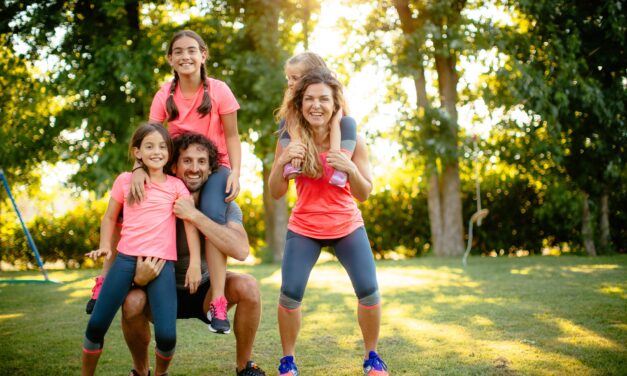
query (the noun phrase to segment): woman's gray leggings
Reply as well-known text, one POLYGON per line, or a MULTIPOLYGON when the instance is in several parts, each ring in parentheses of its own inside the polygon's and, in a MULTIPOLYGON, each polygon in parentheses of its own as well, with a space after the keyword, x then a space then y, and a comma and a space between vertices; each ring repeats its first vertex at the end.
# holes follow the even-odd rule
POLYGON ((300 307, 311 270, 317 261, 323 246, 332 246, 338 259, 349 275, 355 293, 359 300, 359 304, 365 306, 374 306, 380 302, 380 297, 376 275, 374 259, 365 228, 362 226, 346 236, 336 239, 315 239, 303 236, 288 230, 282 264, 282 283, 279 301, 280 306, 290 310, 300 307))

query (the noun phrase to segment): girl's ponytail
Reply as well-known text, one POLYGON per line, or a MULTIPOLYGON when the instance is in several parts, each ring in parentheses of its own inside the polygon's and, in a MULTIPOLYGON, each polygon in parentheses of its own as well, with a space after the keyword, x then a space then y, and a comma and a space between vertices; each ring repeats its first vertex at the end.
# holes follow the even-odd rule
POLYGON ((208 83, 206 72, 205 64, 203 63, 200 69, 201 73, 201 79, 203 86, 203 98, 201 103, 197 110, 198 113, 201 114, 201 118, 205 116, 211 112, 212 106, 211 100, 209 92, 210 92, 210 87, 208 83))
POLYGON ((174 78, 170 86, 169 94, 168 98, 166 102, 166 110, 169 114, 168 121, 171 121, 177 118, 179 115, 178 109, 174 100, 174 96, 176 88, 178 81, 178 73, 174 72, 174 78))

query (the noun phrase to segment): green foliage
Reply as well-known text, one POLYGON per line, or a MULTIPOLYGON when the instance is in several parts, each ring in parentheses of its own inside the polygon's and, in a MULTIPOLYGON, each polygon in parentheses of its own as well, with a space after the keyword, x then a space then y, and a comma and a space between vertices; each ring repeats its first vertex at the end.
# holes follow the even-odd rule
MULTIPOLYGON (((98 248, 99 244, 99 237, 100 221, 105 211, 108 201, 102 200, 89 201, 77 206, 60 217, 49 215, 36 217, 26 225, 44 262, 62 260, 66 262, 72 260, 83 263, 85 253, 98 248)), ((29 263, 35 264, 34 254, 29 245, 16 215, 12 212, 8 215, 4 215, 0 221, 0 242, 2 246, 1 257, 4 262, 23 264, 29 263)))
POLYGON ((261 196, 253 196, 250 191, 242 191, 238 196, 237 201, 243 213, 243 218, 244 226, 248 235, 249 243, 252 248, 251 253, 255 256, 259 257, 258 252, 265 245, 264 237, 265 229, 263 217, 263 204, 261 196))
POLYGON ((372 193, 366 201, 359 203, 373 252, 384 258, 392 251, 410 257, 423 255, 430 250, 430 231, 428 217, 426 192, 424 188, 415 177, 416 172, 412 167, 395 171, 388 171, 387 175, 389 184, 379 191, 372 193))
POLYGON ((499 28, 494 40, 500 50, 510 57, 497 72, 497 80, 491 85, 486 97, 496 105, 519 104, 533 119, 539 115, 542 121, 534 120, 531 126, 519 128, 520 133, 533 137, 539 126, 545 131, 546 137, 540 141, 550 146, 557 162, 576 187, 595 196, 611 191, 625 183, 620 181, 626 158, 624 146, 627 142, 627 127, 625 123, 625 106, 627 95, 624 85, 626 68, 625 13, 620 1, 594 2, 558 1, 520 1, 516 8, 519 16, 517 26, 499 28))

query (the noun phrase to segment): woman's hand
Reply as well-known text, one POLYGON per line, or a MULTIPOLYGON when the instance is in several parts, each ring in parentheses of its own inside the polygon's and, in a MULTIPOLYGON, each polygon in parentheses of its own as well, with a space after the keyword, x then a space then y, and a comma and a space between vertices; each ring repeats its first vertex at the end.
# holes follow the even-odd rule
POLYGON ((200 284, 202 275, 201 274, 201 269, 199 264, 194 265, 190 263, 186 275, 184 288, 189 288, 190 294, 194 294, 197 290, 200 284))
POLYGON ((343 152, 339 150, 329 150, 327 157, 327 162, 330 166, 339 171, 342 171, 348 174, 349 176, 354 174, 356 166, 349 156, 343 152))
POLYGON ((234 200, 238 195, 240 191, 239 176, 239 171, 232 170, 227 180, 225 193, 228 194, 225 199, 225 202, 230 202, 234 200))
POLYGON ((86 256, 93 259, 93 260, 97 260, 100 256, 105 256, 105 260, 110 258, 112 253, 110 249, 103 248, 99 248, 101 249, 91 251, 85 254, 85 256, 86 256))
POLYGON ((150 185, 151 181, 149 175, 145 172, 143 168, 136 168, 132 173, 131 185, 129 195, 129 205, 142 202, 144 198, 144 184, 150 185))
POLYGON ((300 141, 296 141, 292 140, 285 149, 283 149, 278 161, 279 165, 282 167, 286 164, 291 162, 296 159, 304 160, 306 148, 300 141))

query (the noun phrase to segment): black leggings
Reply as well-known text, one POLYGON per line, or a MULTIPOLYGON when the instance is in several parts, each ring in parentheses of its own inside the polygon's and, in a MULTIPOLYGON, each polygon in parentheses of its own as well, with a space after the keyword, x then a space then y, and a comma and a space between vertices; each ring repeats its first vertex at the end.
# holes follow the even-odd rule
POLYGON ((282 264, 282 283, 279 303, 283 308, 294 309, 300 306, 311 271, 318 259, 323 246, 332 246, 338 259, 349 275, 353 288, 360 304, 366 306, 373 306, 379 303, 380 299, 376 274, 374 259, 365 228, 361 226, 350 234, 341 238, 333 239, 315 239, 303 236, 288 230, 282 264))

